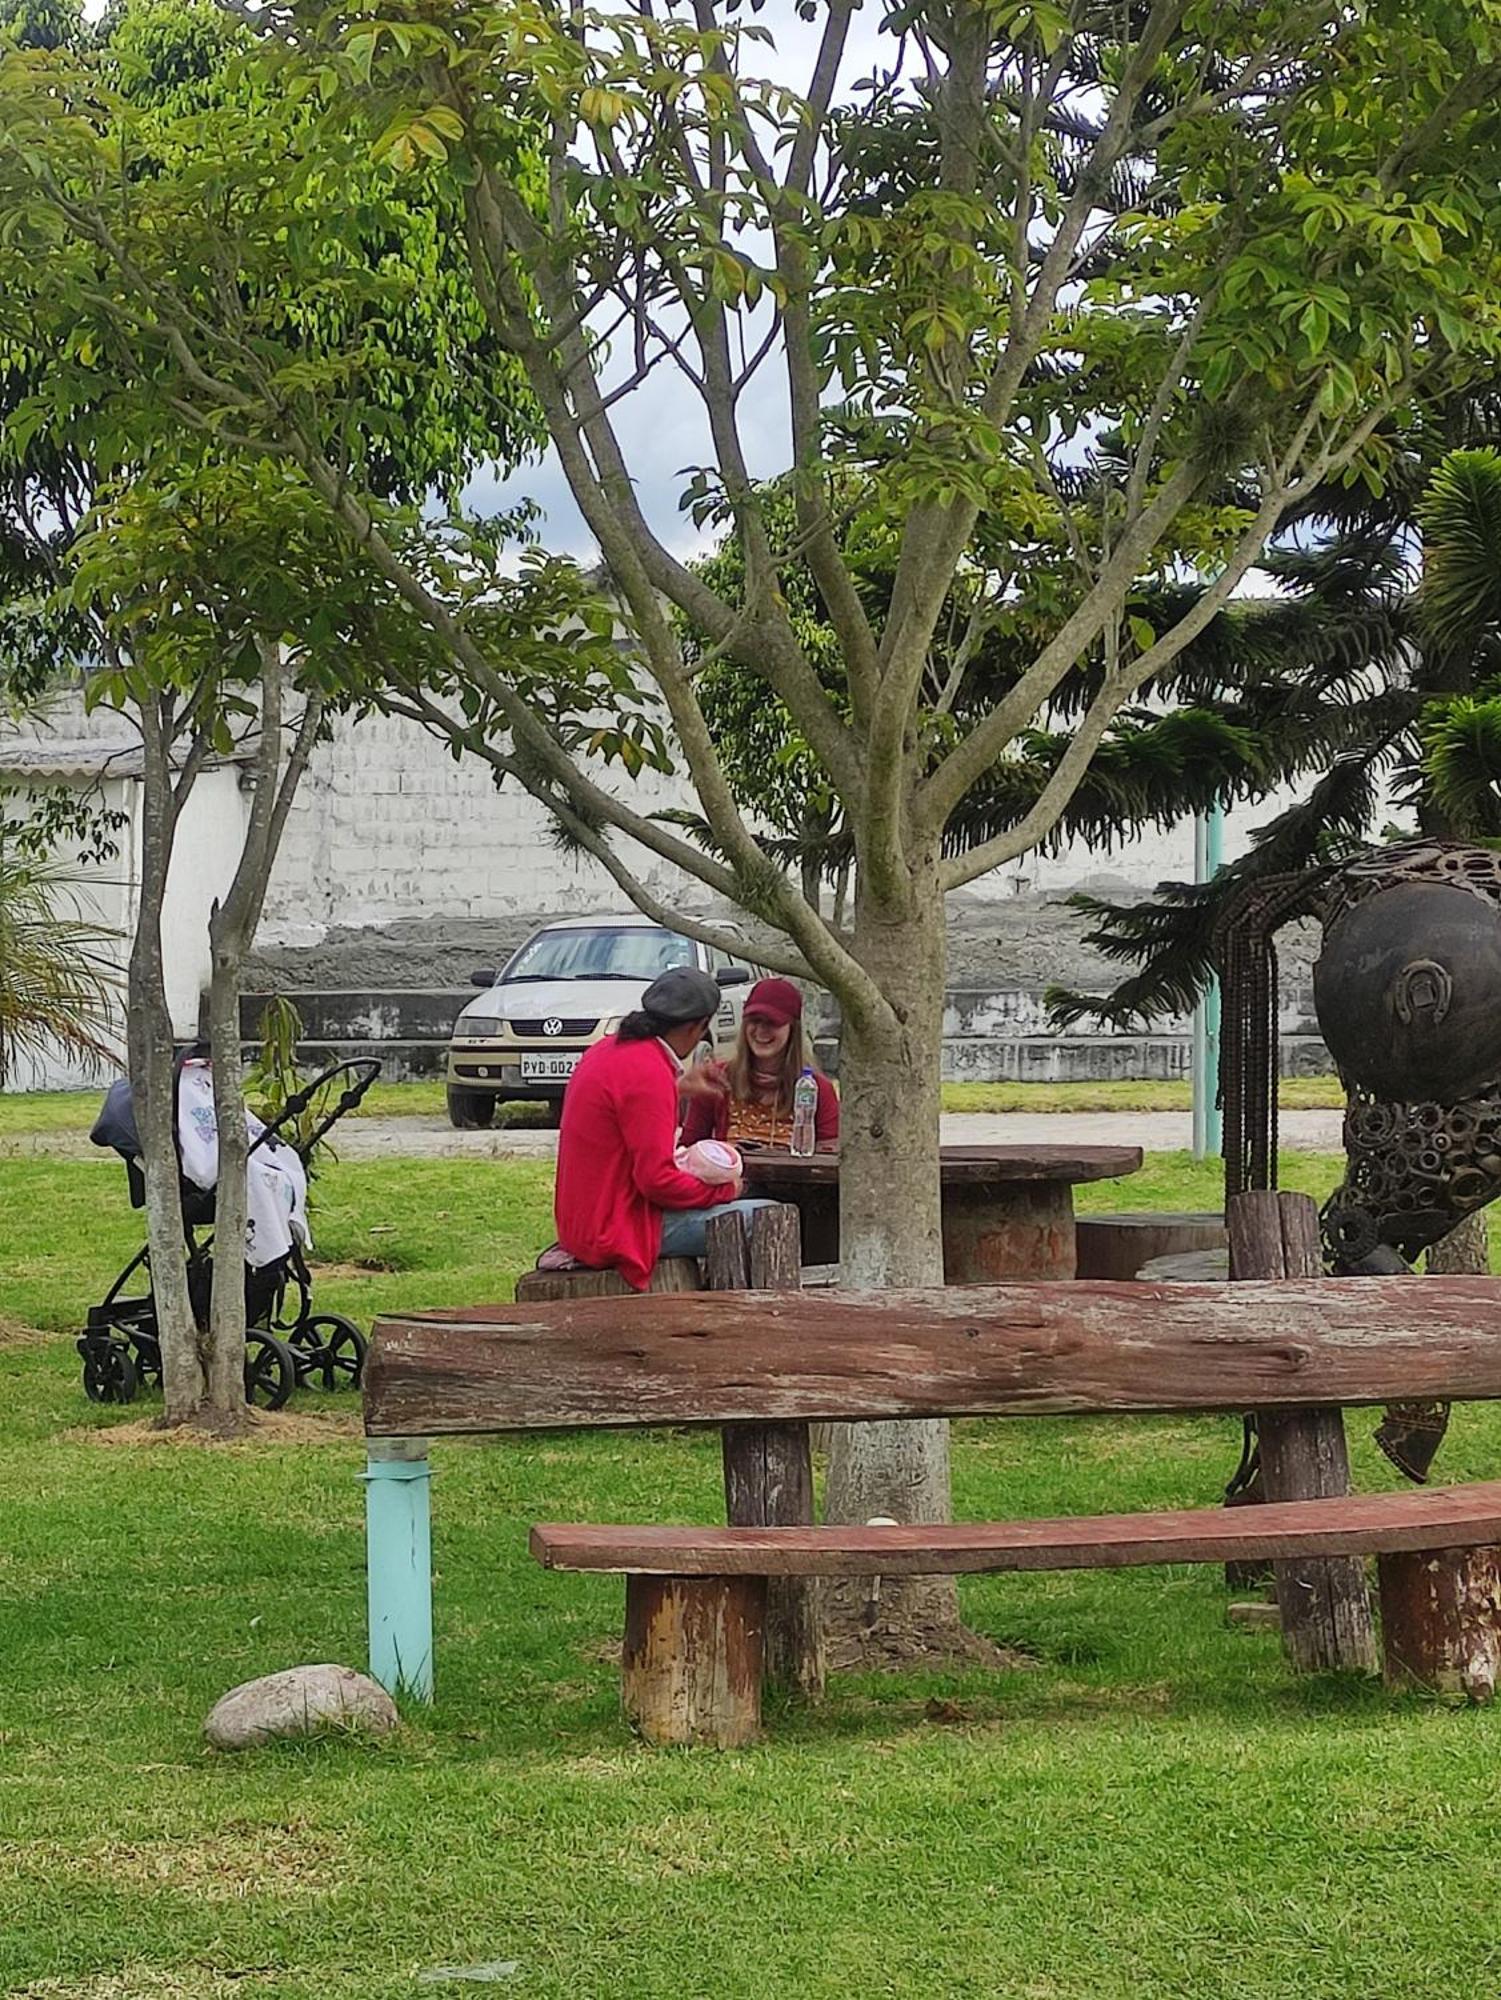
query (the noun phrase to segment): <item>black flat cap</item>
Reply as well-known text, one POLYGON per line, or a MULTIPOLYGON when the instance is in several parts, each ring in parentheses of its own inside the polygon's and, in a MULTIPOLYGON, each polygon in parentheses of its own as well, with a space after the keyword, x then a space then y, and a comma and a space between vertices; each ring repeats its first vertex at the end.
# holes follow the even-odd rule
POLYGON ((642 1010, 667 1025, 681 1025, 715 1015, 721 1003, 721 994, 717 982, 707 973, 691 967, 676 967, 659 976, 644 992, 641 1002, 642 1010))

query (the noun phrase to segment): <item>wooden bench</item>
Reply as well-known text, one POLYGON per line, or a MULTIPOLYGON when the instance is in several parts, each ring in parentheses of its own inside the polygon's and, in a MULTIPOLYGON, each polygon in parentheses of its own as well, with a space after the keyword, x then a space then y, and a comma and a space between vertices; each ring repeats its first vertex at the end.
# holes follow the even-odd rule
MULTIPOLYGON (((365 1421, 372 1453, 372 1667, 380 1679, 431 1692, 431 1613, 426 1582, 426 1439, 514 1431, 694 1424, 720 1426, 747 1451, 768 1439, 797 1440, 809 1423, 926 1417, 1221 1412, 1337 1412, 1345 1404, 1501 1398, 1501 1283, 1481 1278, 1284 1280, 1165 1286, 1083 1281, 882 1293, 708 1293, 492 1307, 379 1320, 364 1378, 365 1421), (391 1572, 390 1546, 411 1549, 408 1578, 391 1572)), ((533 1551, 546 1567, 615 1572, 626 1576, 626 1709, 651 1741, 741 1743, 759 1726, 766 1586, 789 1578, 1275 1559, 1285 1605, 1333 1559, 1377 1557, 1388 1679, 1484 1697, 1496 1681, 1501 1567, 1501 1483, 1464 1489, 1298 1500, 1273 1490, 1262 1508, 956 1526, 679 1528, 546 1524, 533 1530, 533 1551)))

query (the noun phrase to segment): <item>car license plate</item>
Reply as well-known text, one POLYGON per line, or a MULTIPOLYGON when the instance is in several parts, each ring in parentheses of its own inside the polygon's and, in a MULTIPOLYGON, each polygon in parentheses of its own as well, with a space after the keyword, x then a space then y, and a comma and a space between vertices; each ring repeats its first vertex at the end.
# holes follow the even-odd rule
POLYGON ((520 1060, 520 1072, 523 1081, 560 1081, 570 1077, 579 1059, 578 1052, 556 1053, 522 1053, 520 1060))

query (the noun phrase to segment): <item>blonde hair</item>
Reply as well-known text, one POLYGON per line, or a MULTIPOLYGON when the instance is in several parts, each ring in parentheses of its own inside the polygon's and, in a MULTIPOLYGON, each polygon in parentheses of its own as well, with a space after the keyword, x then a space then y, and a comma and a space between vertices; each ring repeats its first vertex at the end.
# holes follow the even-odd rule
MULTIPOLYGON (((820 1070, 806 1025, 800 1021, 790 1024, 791 1032, 781 1056, 775 1108, 779 1114, 791 1116, 796 1083, 805 1068, 820 1070)), ((733 1052, 725 1065, 732 1099, 739 1102, 755 1102, 751 1060, 742 1020, 733 1052)))

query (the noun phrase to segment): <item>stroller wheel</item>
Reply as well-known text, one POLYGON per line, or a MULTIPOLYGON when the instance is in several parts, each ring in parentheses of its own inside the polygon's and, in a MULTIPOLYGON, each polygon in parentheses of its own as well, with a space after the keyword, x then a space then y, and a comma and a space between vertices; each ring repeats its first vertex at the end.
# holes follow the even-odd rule
POLYGON ((138 1373, 129 1348, 113 1341, 90 1343, 84 1354, 83 1385, 89 1401, 102 1404, 123 1404, 131 1402, 137 1393, 138 1373))
POLYGON ((315 1382, 327 1391, 360 1386, 367 1347, 365 1336, 353 1322, 338 1314, 311 1315, 292 1332, 291 1339, 300 1383, 315 1382))
POLYGON ((291 1350, 283 1341, 261 1329, 254 1329, 247 1335, 245 1361, 245 1401, 255 1406, 270 1410, 281 1409, 290 1398, 298 1380, 297 1365, 291 1350))

